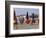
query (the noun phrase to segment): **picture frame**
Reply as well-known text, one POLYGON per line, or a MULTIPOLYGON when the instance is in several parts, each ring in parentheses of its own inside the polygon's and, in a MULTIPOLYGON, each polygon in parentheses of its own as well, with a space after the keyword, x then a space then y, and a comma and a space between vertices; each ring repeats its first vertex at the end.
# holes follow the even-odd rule
MULTIPOLYGON (((5 1, 5 30, 6 32, 5 32, 6 34, 5 35, 6 37, 20 37, 20 36, 37 36, 37 35, 45 35, 45 3, 41 3, 41 2, 23 2, 22 1, 20 2, 20 1, 5 1), (12 22, 12 18, 14 17, 12 16, 13 15, 13 10, 17 10, 18 9, 19 11, 16 12, 21 12, 23 10, 23 12, 24 12, 24 9, 27 10, 28 12, 30 12, 27 10, 27 8, 29 9, 30 8, 30 9, 33 8, 33 9, 36 8, 35 11, 37 11, 38 12, 37 10, 37 7, 39 9, 39 14, 38 15, 39 15, 40 20, 39 20, 40 21, 38 24, 39 26, 37 26, 37 29, 33 29, 31 30, 31 28, 30 29, 27 29, 27 28, 25 30, 21 28, 20 30, 19 29, 17 30, 16 28, 15 31, 12 28, 16 27, 16 26, 13 27, 12 24, 13 22, 12 22), (10 16, 10 14, 12 15, 10 16), (32 5, 30 6, 30 5, 32 5), (40 16, 40 15, 42 15, 40 16), (43 17, 41 18, 41 17, 43 17), (40 25, 42 25, 40 26, 40 25), (38 27, 40 27, 38 28, 38 27), (42 28, 40 29, 40 28, 42 28), (41 13, 41 14, 40 13, 41 13), (11 22, 10 21, 11 21, 11 22), (11 24, 10 23, 11 23, 11 24), (40 23, 41 23, 41 24, 40 23), (10 30, 11 30, 11 31, 10 30), (41 31, 40 31, 41 30, 41 31), (26 31, 26 32, 25 32, 26 31)), ((21 13, 17 13, 17 15, 21 14, 21 13)), ((36 25, 35 28, 36 28, 36 25)), ((29 14, 30 15, 30 13, 29 14)), ((33 21, 35 21, 33 20, 33 21)), ((24 14, 24 13, 23 13, 24 14)), ((37 23, 37 22, 36 22, 37 23)), ((18 24, 19 25, 19 24, 18 24)), ((30 27, 30 26, 29 26, 30 27)), ((34 27, 33 27, 34 28, 34 27)))

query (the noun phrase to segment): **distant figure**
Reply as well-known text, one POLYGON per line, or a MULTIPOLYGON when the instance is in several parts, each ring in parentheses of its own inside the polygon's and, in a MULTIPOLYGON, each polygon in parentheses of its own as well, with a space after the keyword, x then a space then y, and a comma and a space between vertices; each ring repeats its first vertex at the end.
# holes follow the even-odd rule
POLYGON ((34 17, 35 19, 34 12, 32 15, 32 23, 35 23, 34 17))
POLYGON ((24 21, 24 17, 22 16, 20 16, 19 20, 22 25, 24 21))
POLYGON ((20 24, 19 17, 17 19, 17 23, 20 24))

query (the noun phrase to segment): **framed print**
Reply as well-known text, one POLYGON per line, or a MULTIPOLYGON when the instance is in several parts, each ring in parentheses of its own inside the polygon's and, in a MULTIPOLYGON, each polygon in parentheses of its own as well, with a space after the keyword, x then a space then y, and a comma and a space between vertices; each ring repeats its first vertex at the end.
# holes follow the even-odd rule
POLYGON ((25 36, 32 36, 41 35, 45 35, 45 4, 43 3, 38 2, 40 3, 37 2, 26 2, 12 1, 5 1, 5 11, 6 25, 6 29, 5 27, 6 31, 6 37, 12 37, 25 36))

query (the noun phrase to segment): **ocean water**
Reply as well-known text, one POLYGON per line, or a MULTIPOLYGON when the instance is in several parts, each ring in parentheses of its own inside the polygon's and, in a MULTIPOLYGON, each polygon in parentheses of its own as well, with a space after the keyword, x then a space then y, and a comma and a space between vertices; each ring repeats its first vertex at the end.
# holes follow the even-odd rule
POLYGON ((19 24, 18 27, 18 29, 38 29, 39 27, 39 25, 35 25, 27 24, 19 24))

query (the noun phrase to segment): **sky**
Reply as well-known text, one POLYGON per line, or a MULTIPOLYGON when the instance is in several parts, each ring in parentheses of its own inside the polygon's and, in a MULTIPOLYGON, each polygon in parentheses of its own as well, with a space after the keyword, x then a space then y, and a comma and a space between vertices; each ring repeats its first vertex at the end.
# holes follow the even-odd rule
POLYGON ((28 11, 28 15, 32 15, 32 13, 37 14, 39 14, 39 9, 31 8, 15 8, 15 12, 17 16, 22 15, 26 15, 28 11))

